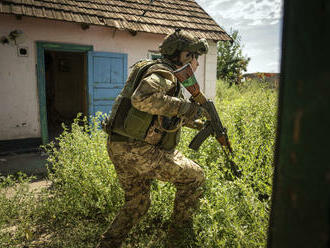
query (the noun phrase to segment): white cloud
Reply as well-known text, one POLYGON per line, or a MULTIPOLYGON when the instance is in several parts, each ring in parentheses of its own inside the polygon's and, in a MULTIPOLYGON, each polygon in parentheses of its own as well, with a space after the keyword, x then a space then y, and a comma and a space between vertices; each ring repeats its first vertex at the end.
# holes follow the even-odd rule
POLYGON ((228 32, 232 29, 238 30, 241 37, 241 44, 243 44, 243 53, 252 58, 251 59, 248 69, 249 72, 262 71, 275 71, 279 72, 280 48, 280 41, 282 22, 281 18, 282 14, 282 0, 257 0, 253 1, 249 0, 196 0, 220 26, 228 32))
MULTIPOLYGON (((212 15, 218 13, 225 19, 229 19, 234 20, 232 25, 235 26, 239 25, 243 21, 244 22, 248 21, 247 25, 260 25, 270 23, 278 22, 280 18, 281 14, 281 1, 277 0, 273 2, 265 0, 255 1, 238 0, 236 1, 217 1, 217 2, 212 11, 210 8, 210 14, 212 15)), ((215 0, 209 0, 209 2, 213 2, 215 0)))

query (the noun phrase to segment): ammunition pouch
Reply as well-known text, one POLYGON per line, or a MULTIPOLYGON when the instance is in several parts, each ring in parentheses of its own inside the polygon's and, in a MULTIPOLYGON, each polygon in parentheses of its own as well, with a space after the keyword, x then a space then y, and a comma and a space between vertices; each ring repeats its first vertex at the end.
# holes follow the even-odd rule
POLYGON ((117 113, 111 126, 111 131, 124 136, 140 140, 144 140, 144 139, 152 121, 153 115, 138 110, 131 105, 131 99, 123 97, 120 102, 118 108, 117 113))

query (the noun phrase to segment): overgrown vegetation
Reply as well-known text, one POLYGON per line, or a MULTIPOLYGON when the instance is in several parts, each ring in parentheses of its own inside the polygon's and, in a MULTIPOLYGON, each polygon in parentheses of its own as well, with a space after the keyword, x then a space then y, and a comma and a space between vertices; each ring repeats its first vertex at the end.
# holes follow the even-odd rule
MULTIPOLYGON (((235 155, 232 159, 243 173, 239 178, 233 176, 230 164, 226 159, 219 145, 213 138, 209 138, 201 147, 198 153, 189 149, 188 144, 197 132, 184 128, 179 149, 188 157, 199 163, 205 171, 207 178, 204 197, 194 220, 194 229, 197 238, 196 242, 191 241, 190 247, 212 248, 217 247, 265 247, 271 191, 274 137, 275 133, 277 93, 263 84, 253 83, 249 85, 241 85, 228 88, 228 84, 218 81, 216 105, 222 121, 226 125, 235 155)), ((36 195, 27 190, 27 183, 32 179, 21 174, 16 177, 2 177, 0 187, 3 192, 10 186, 16 185, 16 191, 9 197, 2 193, 0 197, 0 241, 1 247, 74 247, 95 247, 100 235, 112 219, 123 202, 123 193, 118 184, 114 169, 108 158, 106 147, 106 136, 98 127, 98 118, 94 118, 91 126, 87 124, 87 118, 78 118, 69 130, 67 127, 58 139, 58 146, 51 144, 46 147, 49 157, 49 178, 52 182, 52 187, 36 195)), ((175 189, 170 183, 156 182, 152 184, 152 205, 147 215, 131 233, 124 247, 162 247, 166 228, 171 213, 175 189)))

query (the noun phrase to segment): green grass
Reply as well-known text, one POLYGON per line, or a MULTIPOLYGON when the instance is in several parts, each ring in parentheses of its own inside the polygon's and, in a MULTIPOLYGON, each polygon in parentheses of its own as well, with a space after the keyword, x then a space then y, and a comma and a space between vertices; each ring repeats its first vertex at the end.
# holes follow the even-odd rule
MULTIPOLYGON (((189 149, 188 144, 196 133, 194 130, 184 129, 181 142, 178 148, 188 157, 200 164, 205 171, 207 179, 204 196, 194 220, 194 228, 197 238, 196 242, 191 241, 187 247, 203 247, 207 248, 222 247, 265 247, 272 185, 273 161, 277 100, 277 92, 264 84, 252 83, 248 85, 228 87, 225 83, 218 81, 216 106, 223 123, 227 128, 234 153, 232 160, 243 173, 239 179, 233 175, 233 168, 224 155, 219 144, 211 137, 205 141, 198 152, 189 149)), ((123 203, 123 193, 118 184, 114 168, 108 157, 106 149, 106 135, 98 129, 98 118, 94 118, 92 126, 88 125, 86 118, 79 117, 70 129, 66 129, 59 138, 59 149, 52 144, 47 146, 49 170, 48 179, 53 182, 51 189, 43 190, 38 196, 28 191, 27 186, 31 178, 21 175, 1 178, 0 189, 4 190, 13 185, 17 185, 17 191, 9 198, 4 194, 0 194, 0 247, 50 247, 95 247, 99 237, 123 203)), ((146 216, 131 232, 124 247, 162 247, 166 229, 171 213, 175 190, 170 183, 154 182, 152 186, 152 204, 146 216)))

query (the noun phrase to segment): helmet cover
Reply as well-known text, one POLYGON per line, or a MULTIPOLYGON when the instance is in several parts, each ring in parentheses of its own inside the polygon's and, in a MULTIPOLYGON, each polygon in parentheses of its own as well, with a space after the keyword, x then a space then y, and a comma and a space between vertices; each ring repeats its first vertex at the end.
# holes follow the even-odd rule
POLYGON ((170 56, 174 55, 176 51, 188 51, 199 55, 206 54, 208 51, 208 44, 206 40, 207 39, 200 39, 191 35, 191 34, 185 31, 176 28, 175 32, 172 33, 166 36, 162 43, 159 46, 161 54, 170 56))

